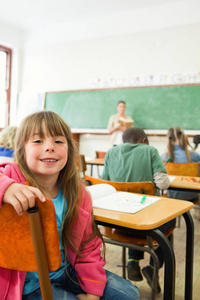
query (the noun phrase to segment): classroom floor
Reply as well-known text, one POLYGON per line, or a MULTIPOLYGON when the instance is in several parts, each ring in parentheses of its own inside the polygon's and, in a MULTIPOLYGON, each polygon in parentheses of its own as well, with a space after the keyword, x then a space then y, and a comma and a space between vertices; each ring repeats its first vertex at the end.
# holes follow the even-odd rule
MULTIPOLYGON (((184 264, 181 262, 185 261, 185 251, 184 253, 185 245, 185 222, 183 218, 181 218, 181 227, 174 230, 174 247, 176 259, 176 272, 175 295, 175 300, 184 300, 184 264)), ((198 218, 200 211, 192 209, 191 214, 193 217, 195 229, 194 254, 194 261, 193 284, 193 300, 199 299, 199 295, 200 277, 200 250, 200 221, 196 218, 194 218, 194 213, 198 218)), ((121 276, 122 274, 122 268, 117 265, 121 265, 121 247, 113 245, 106 244, 106 262, 107 260, 106 269, 107 269, 121 276)), ((146 300, 150 299, 150 288, 147 283, 145 278, 142 282, 133 282, 133 284, 137 285, 140 291, 140 300, 146 300)), ((159 272, 159 279, 160 285, 163 292, 163 285, 164 267, 159 272)), ((146 252, 144 260, 142 260, 140 264, 141 268, 149 263, 149 256, 146 252)), ((157 300, 163 299, 163 294, 162 292, 156 296, 157 300)))

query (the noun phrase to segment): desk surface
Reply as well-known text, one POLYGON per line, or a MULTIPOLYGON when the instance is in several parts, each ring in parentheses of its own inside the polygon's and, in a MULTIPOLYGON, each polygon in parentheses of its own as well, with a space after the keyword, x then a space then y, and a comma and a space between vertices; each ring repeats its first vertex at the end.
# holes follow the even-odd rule
MULTIPOLYGON (((156 228, 173 219, 178 216, 179 216, 188 211, 194 207, 193 203, 187 201, 179 200, 168 198, 161 198, 161 200, 138 212, 134 214, 125 213, 108 210, 96 208, 93 208, 94 216, 96 221, 99 221, 128 228, 140 230, 150 230, 156 228)), ((152 195, 148 197, 153 197, 152 195)))
POLYGON ((103 158, 94 158, 96 159, 88 160, 87 159, 86 164, 93 165, 104 165, 105 159, 103 158))
POLYGON ((176 176, 170 175, 170 181, 174 176, 175 178, 170 184, 170 188, 178 188, 194 190, 200 190, 200 177, 181 176, 176 176))

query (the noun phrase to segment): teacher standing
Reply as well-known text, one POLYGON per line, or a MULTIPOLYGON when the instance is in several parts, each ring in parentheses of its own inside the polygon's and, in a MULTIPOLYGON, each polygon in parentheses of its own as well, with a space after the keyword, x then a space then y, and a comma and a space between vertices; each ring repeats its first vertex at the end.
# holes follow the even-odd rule
POLYGON ((111 133, 111 142, 112 146, 117 145, 122 143, 122 136, 123 132, 128 128, 125 126, 121 125, 119 121, 121 118, 134 123, 134 120, 129 116, 125 115, 126 104, 124 101, 120 100, 117 104, 117 108, 118 112, 117 114, 111 116, 109 120, 107 128, 109 132, 110 135, 111 133))

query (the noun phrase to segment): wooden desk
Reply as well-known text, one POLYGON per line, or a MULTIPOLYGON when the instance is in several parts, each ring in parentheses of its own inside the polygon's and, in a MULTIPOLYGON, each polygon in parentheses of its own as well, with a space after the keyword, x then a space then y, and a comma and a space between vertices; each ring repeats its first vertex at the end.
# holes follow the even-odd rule
POLYGON ((170 188, 177 189, 188 190, 193 191, 200 192, 200 177, 196 177, 182 176, 175 176, 171 175, 173 176, 169 176, 170 180, 174 177, 176 178, 170 183, 170 188))
POLYGON ((98 224, 118 228, 122 230, 131 229, 134 235, 150 236, 156 240, 162 248, 164 255, 165 265, 164 288, 164 300, 175 300, 175 257, 173 248, 170 242, 162 232, 156 228, 177 217, 183 215, 187 226, 186 237, 186 252, 185 285, 185 300, 192 300, 193 269, 194 234, 194 227, 193 220, 189 212, 194 206, 191 202, 166 198, 161 198, 161 200, 146 208, 134 214, 122 213, 103 209, 93 208, 95 220, 98 224))
POLYGON ((95 158, 95 159, 87 161, 86 162, 87 165, 91 165, 91 170, 90 175, 93 176, 93 167, 94 165, 98 166, 99 165, 104 166, 105 159, 103 158, 95 158))

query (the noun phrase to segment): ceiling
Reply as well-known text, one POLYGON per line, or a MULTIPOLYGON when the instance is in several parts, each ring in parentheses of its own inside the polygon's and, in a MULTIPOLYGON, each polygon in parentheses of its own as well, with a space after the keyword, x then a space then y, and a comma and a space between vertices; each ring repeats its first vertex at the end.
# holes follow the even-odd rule
POLYGON ((50 26, 52 23, 57 24, 62 24, 77 21, 92 19, 103 16, 106 16, 123 13, 130 13, 130 12, 150 8, 154 8, 162 5, 178 3, 186 3, 200 1, 198 0, 18 0, 20 1, 12 0, 0 0, 0 22, 14 27, 23 31, 28 32, 32 30, 36 30, 50 26))

